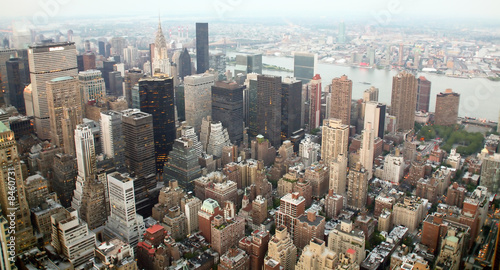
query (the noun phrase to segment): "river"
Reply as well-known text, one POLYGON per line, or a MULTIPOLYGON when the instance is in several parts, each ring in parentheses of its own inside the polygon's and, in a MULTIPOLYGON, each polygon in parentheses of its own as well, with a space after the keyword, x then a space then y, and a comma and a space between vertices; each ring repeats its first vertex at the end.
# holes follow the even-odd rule
MULTIPOLYGON (((430 111, 434 111, 436 98, 436 94, 450 88, 461 95, 459 109, 459 116, 463 117, 465 116, 491 120, 496 122, 499 118, 500 102, 500 82, 494 82, 484 78, 474 78, 470 79, 454 78, 431 73, 419 73, 418 76, 425 76, 431 83, 431 88, 430 111)), ((353 88, 352 99, 362 98, 363 91, 372 86, 379 88, 379 101, 390 105, 392 82, 392 77, 398 73, 394 70, 387 70, 356 68, 346 66, 322 63, 318 63, 316 73, 322 77, 323 87, 331 83, 332 79, 345 74, 353 81, 353 88)), ((293 70, 293 58, 268 56, 263 56, 263 63, 282 67, 293 70)), ((293 76, 293 73, 281 71, 269 70, 263 70, 264 74, 280 76, 293 76)), ((234 57, 239 53, 232 52, 228 52, 228 57, 234 57)), ((234 66, 229 66, 229 70, 234 71, 234 66)))

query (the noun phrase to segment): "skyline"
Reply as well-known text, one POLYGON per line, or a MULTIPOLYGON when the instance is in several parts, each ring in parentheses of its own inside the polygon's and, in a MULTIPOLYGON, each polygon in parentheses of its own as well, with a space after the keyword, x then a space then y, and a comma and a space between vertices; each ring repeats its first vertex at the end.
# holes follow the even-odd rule
POLYGON ((194 19, 231 20, 245 18, 315 18, 322 20, 331 18, 348 21, 355 20, 373 20, 388 24, 392 22, 418 20, 441 19, 479 20, 500 23, 500 19, 494 12, 500 8, 500 2, 491 0, 479 0, 465 10, 462 5, 458 5, 456 1, 442 1, 438 2, 427 0, 415 2, 401 0, 379 1, 361 0, 354 6, 349 2, 327 2, 316 0, 310 1, 308 5, 302 5, 290 4, 282 0, 267 2, 260 0, 249 2, 238 0, 219 0, 211 1, 191 0, 189 5, 185 5, 183 1, 166 4, 161 4, 159 0, 133 1, 108 1, 104 2, 93 0, 87 1, 83 4, 67 0, 53 0, 45 2, 40 1, 35 4, 28 0, 5 3, 0 11, 0 15, 8 20, 17 20, 21 19, 45 21, 43 16, 55 20, 79 17, 153 16, 160 14, 163 19, 186 18, 193 15, 194 19), (24 9, 17 9, 20 5, 24 9), (16 10, 15 14, 11 10, 16 10), (275 12, 279 10, 279 15, 275 12))

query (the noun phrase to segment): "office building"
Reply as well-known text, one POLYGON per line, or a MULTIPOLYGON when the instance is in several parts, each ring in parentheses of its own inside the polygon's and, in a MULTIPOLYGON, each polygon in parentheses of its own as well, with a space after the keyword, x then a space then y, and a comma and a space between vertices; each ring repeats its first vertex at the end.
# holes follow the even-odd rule
POLYGON ((137 211, 143 208, 147 201, 148 191, 156 188, 156 177, 154 144, 153 125, 153 119, 152 115, 141 111, 137 109, 130 109, 122 112, 123 133, 125 138, 125 163, 129 173, 136 178, 134 185, 137 211))
POLYGON ((200 211, 198 211, 198 222, 200 233, 206 240, 209 244, 211 241, 212 222, 217 215, 223 215, 224 211, 220 207, 217 201, 213 199, 207 198, 209 199, 204 200, 202 205, 200 211))
POLYGON ((76 126, 82 123, 82 105, 80 96, 80 92, 78 88, 78 80, 73 77, 58 77, 47 82, 46 88, 47 98, 46 96, 50 120, 50 125, 51 141, 59 147, 63 148, 64 152, 71 155, 75 154, 74 141, 74 131, 76 126))
POLYGON ((180 186, 187 190, 192 190, 194 186, 192 182, 193 181, 201 176, 201 168, 198 161, 199 154, 192 140, 186 137, 182 137, 175 140, 172 151, 170 152, 169 161, 165 164, 164 173, 164 180, 166 183, 173 179, 177 180, 180 186))
POLYGON ((161 174, 169 153, 172 149, 173 144, 176 137, 174 96, 173 77, 154 77, 152 78, 144 78, 139 80, 140 107, 141 111, 152 115, 153 121, 154 143, 155 148, 156 168, 157 172, 161 174))
POLYGON ((151 56, 152 71, 151 74, 154 75, 158 73, 163 74, 170 74, 170 61, 168 58, 168 53, 167 42, 162 30, 161 25, 161 21, 159 21, 158 27, 155 39, 154 50, 151 56))
POLYGON ((317 56, 316 54, 300 52, 294 52, 294 77, 306 84, 310 82, 316 74, 315 71, 317 60, 317 56))
POLYGON ((352 86, 352 82, 345 74, 339 78, 335 78, 332 80, 331 91, 330 114, 329 118, 333 118, 340 119, 342 124, 346 125, 350 125, 351 115, 352 86))
POLYGON ((399 155, 399 149, 398 151, 397 149, 395 154, 390 154, 385 157, 383 169, 383 174, 382 179, 386 181, 389 181, 393 183, 399 183, 403 176, 405 163, 404 164, 404 159, 403 157, 399 155))
POLYGON ((217 81, 212 87, 212 117, 215 122, 221 122, 223 126, 227 128, 229 137, 233 144, 238 145, 243 139, 243 91, 244 87, 232 82, 227 82, 217 81))
POLYGON ((24 180, 21 162, 18 153, 17 143, 14 139, 14 133, 0 121, 0 148, 1 160, 3 164, 3 168, 0 172, 0 193, 0 202, 2 211, 9 221, 9 226, 15 225, 15 239, 15 247, 16 253, 23 251, 35 245, 36 240, 33 231, 30 218, 30 212, 28 202, 26 198, 26 193, 24 180), (14 186, 15 187, 17 196, 10 196, 9 190, 14 186), (9 218, 14 215, 14 219, 9 218))
POLYGON ((242 74, 244 76, 251 73, 262 74, 262 67, 263 69, 262 60, 262 54, 239 54, 237 55, 236 56, 236 63, 234 71, 234 75, 242 74))
POLYGON ((65 208, 60 204, 53 199, 46 198, 41 205, 31 208, 31 213, 33 220, 33 226, 40 235, 41 233, 41 239, 44 244, 49 244, 51 240, 52 227, 51 224, 51 216, 56 214, 65 212, 65 208))
POLYGON ((369 174, 367 170, 361 166, 361 163, 357 162, 355 167, 350 170, 348 176, 348 181, 347 204, 348 206, 357 210, 363 210, 366 205, 366 200, 367 198, 369 174))
POLYGON ((200 134, 202 120, 204 117, 212 115, 212 90, 211 88, 215 82, 214 74, 205 73, 184 77, 184 86, 185 114, 187 125, 194 127, 197 134, 200 134))
POLYGON ((9 103, 17 109, 20 114, 26 115, 26 110, 24 96, 24 90, 26 86, 30 84, 30 74, 28 60, 27 58, 11 58, 5 62, 6 68, 5 72, 7 73, 7 81, 2 82, 2 89, 4 84, 8 84, 8 91, 9 103))
POLYGON ((141 69, 137 68, 133 68, 126 71, 124 77, 124 84, 125 86, 124 91, 124 95, 126 100, 129 107, 132 107, 132 88, 138 84, 139 80, 144 77, 144 73, 141 69))
POLYGON ((355 259, 356 263, 360 264, 365 258, 365 237, 363 231, 353 228, 352 221, 348 220, 343 220, 332 230, 331 230, 328 236, 328 248, 333 251, 337 253, 347 253, 349 249, 354 251, 355 259))
POLYGON ((87 125, 82 124, 77 126, 74 136, 78 169, 78 173, 75 188, 71 205, 72 208, 78 211, 79 217, 88 224, 89 229, 93 230, 105 224, 107 216, 106 204, 107 204, 106 194, 105 180, 98 179, 96 172, 96 160, 94 138, 92 131, 87 125))
POLYGON ((299 152, 298 156, 302 159, 302 163, 306 166, 310 166, 311 164, 316 162, 319 161, 319 156, 321 149, 321 145, 318 143, 314 142, 311 136, 311 135, 306 134, 305 138, 303 139, 299 145, 299 152))
POLYGON ((337 38, 337 42, 341 44, 343 44, 347 42, 346 28, 345 23, 343 21, 339 23, 339 28, 337 38))
POLYGON ((125 144, 122 127, 122 114, 118 112, 110 110, 110 111, 101 112, 100 114, 101 118, 100 125, 102 152, 107 158, 114 158, 115 168, 125 168, 125 154, 124 152, 125 144))
POLYGON ((208 23, 196 23, 196 48, 197 70, 197 74, 201 74, 206 72, 209 68, 209 36, 208 23))
POLYGON ((297 258, 297 249, 293 242, 289 232, 288 231, 286 226, 277 226, 275 235, 272 236, 269 242, 268 247, 268 252, 266 260, 271 259, 277 262, 285 269, 289 269, 294 270, 297 258))
POLYGON ((429 112, 429 106, 431 90, 431 82, 424 77, 425 76, 420 76, 417 80, 417 104, 416 111, 429 112))
POLYGON ((323 122, 322 133, 321 156, 325 163, 328 164, 337 158, 337 156, 341 154, 347 157, 348 153, 349 126, 342 123, 342 120, 338 119, 325 119, 323 122))
POLYGON ((184 77, 192 75, 192 67, 191 58, 187 49, 188 48, 184 48, 180 54, 179 56, 179 60, 177 64, 179 76, 182 80, 184 77))
POLYGON ((257 80, 257 131, 270 141, 273 146, 277 147, 281 145, 281 99, 282 94, 281 83, 281 77, 268 75, 258 75, 257 80))
POLYGON ((437 94, 436 99, 434 122, 435 125, 452 126, 456 124, 457 122, 459 108, 460 98, 460 94, 452 91, 452 89, 446 89, 446 91, 441 93, 437 94))
POLYGON ((77 76, 76 48, 73 42, 57 43, 52 43, 48 42, 29 46, 28 53, 33 104, 33 109, 35 128, 38 137, 44 140, 50 139, 50 129, 51 129, 48 103, 47 99, 46 82, 56 78, 68 76, 77 76))
POLYGON ((281 86, 282 87, 281 100, 281 137, 282 141, 289 140, 293 135, 293 133, 301 129, 301 109, 302 99, 301 95, 302 87, 302 82, 292 77, 284 77, 281 86))
POLYGON ((231 145, 228 132, 226 128, 224 128, 221 122, 213 122, 210 116, 205 117, 207 118, 203 118, 201 128, 200 136, 200 140, 204 150, 208 155, 212 155, 218 157, 222 157, 222 151, 223 147, 231 145))
POLYGON ((500 154, 496 153, 492 155, 488 155, 483 159, 481 167, 481 175, 480 179, 481 181, 481 185, 487 188, 491 193, 496 193, 500 191, 500 154))
POLYGON ((322 240, 322 237, 313 237, 315 238, 310 238, 307 245, 304 249, 297 263, 296 268, 298 270, 307 270, 312 269, 319 270, 334 269, 338 263, 338 254, 335 252, 327 248, 325 241, 322 240))
POLYGON ((110 214, 104 228, 104 236, 106 240, 117 238, 129 244, 133 247, 136 247, 145 230, 143 219, 140 215, 136 213, 136 205, 134 193, 134 183, 133 178, 126 174, 120 174, 118 171, 107 175, 107 185, 109 192, 109 196, 110 214))
POLYGON ((7 67, 7 61, 8 61, 12 58, 18 57, 18 53, 16 50, 12 49, 1 49, 0 52, 0 105, 4 105, 9 103, 10 97, 9 99, 10 87, 8 74, 7 67))
POLYGON ((368 180, 372 179, 373 173, 374 148, 374 130, 371 122, 367 122, 364 127, 362 133, 362 137, 361 146, 359 152, 359 156, 361 165, 368 173, 368 180))
POLYGON ((87 70, 78 73, 78 80, 82 101, 84 104, 91 100, 99 102, 103 100, 106 95, 106 90, 104 81, 101 71, 97 70, 87 70))
POLYGON ((404 71, 393 77, 392 91, 391 98, 391 109, 390 114, 396 117, 397 122, 397 126, 396 130, 409 130, 414 128, 415 116, 415 111, 417 99, 417 89, 418 87, 417 80, 413 74, 404 71))
POLYGON ((52 231, 52 240, 51 244, 59 254, 68 259, 76 270, 90 261, 94 256, 94 250, 96 243, 96 234, 90 230, 86 223, 79 218, 76 210, 68 207, 65 212, 54 215, 51 217, 52 231))

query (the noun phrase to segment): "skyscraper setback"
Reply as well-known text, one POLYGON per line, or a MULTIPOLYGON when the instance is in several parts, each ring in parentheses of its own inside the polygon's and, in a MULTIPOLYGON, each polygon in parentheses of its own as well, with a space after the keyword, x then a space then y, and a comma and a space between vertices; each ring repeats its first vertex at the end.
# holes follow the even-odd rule
POLYGON ((34 110, 35 130, 38 136, 43 140, 50 139, 50 127, 49 112, 47 100, 46 82, 58 77, 73 76, 77 75, 77 70, 76 48, 73 42, 54 43, 49 42, 39 44, 30 46, 28 51, 28 55, 31 79, 33 106, 34 110))
POLYGON ((350 125, 351 104, 352 94, 352 82, 345 74, 339 78, 335 78, 332 80, 331 91, 330 116, 328 117, 333 118, 340 119, 342 123, 346 125, 350 125))
POLYGON ((196 48, 197 70, 198 74, 206 72, 209 68, 209 40, 208 23, 196 23, 196 48))
POLYGON ((415 115, 415 111, 417 98, 417 80, 413 74, 404 71, 393 77, 392 91, 391 100, 391 109, 390 114, 396 117, 396 123, 397 127, 396 130, 409 130, 414 128, 415 115))

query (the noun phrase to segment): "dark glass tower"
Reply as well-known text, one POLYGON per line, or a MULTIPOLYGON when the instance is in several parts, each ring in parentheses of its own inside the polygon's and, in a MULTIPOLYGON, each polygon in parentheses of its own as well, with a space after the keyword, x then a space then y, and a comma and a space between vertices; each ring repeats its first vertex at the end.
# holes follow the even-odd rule
POLYGON ((101 41, 98 42, 99 55, 106 56, 106 51, 105 42, 101 41))
POLYGON ((208 23, 196 23, 196 46, 197 68, 197 74, 203 73, 209 69, 209 40, 208 23))
POLYGON ((257 119, 258 133, 262 135, 269 140, 272 145, 277 148, 281 145, 281 99, 282 95, 281 82, 281 76, 259 75, 257 79, 257 119))
POLYGON ((301 114, 302 92, 302 81, 292 78, 285 78, 281 85, 282 86, 281 107, 281 137, 283 141, 290 139, 293 133, 301 128, 301 114))
POLYGON ((178 67, 179 77, 183 79, 184 79, 185 76, 189 76, 192 75, 191 57, 190 56, 188 50, 187 52, 187 48, 184 48, 179 57, 179 62, 178 67))
POLYGON ((8 96, 9 96, 10 104, 17 108, 19 113, 25 115, 26 113, 25 103, 23 94, 25 86, 30 85, 30 77, 28 59, 12 58, 6 62, 7 73, 9 88, 8 86, 9 91, 8 96))
POLYGON ((254 137, 258 135, 257 112, 258 112, 257 103, 257 80, 250 80, 249 82, 249 86, 248 90, 245 90, 248 97, 244 97, 247 102, 245 105, 246 108, 248 108, 246 117, 245 121, 247 126, 249 127, 249 131, 248 132, 250 136, 254 137))
POLYGON ((212 88, 212 117, 214 122, 220 121, 224 127, 227 127, 229 137, 232 143, 236 145, 242 141, 243 137, 243 91, 244 87, 235 83, 221 82, 217 81, 212 88))
POLYGON ((428 80, 423 76, 422 76, 418 78, 417 99, 417 104, 416 111, 430 112, 429 111, 429 107, 431 88, 431 82, 428 80))
POLYGON ((162 174, 164 165, 167 160, 168 155, 176 138, 174 96, 173 77, 154 77, 152 78, 146 78, 139 80, 139 85, 140 107, 141 111, 152 114, 153 118, 153 123, 155 147, 156 167, 157 172, 162 174))
POLYGON ((164 174, 163 178, 166 184, 172 180, 177 180, 180 186, 188 190, 192 191, 193 189, 192 181, 200 177, 201 175, 201 168, 198 160, 199 156, 197 150, 194 146, 193 141, 185 137, 175 140, 172 151, 171 150, 169 162, 165 164, 164 174))

